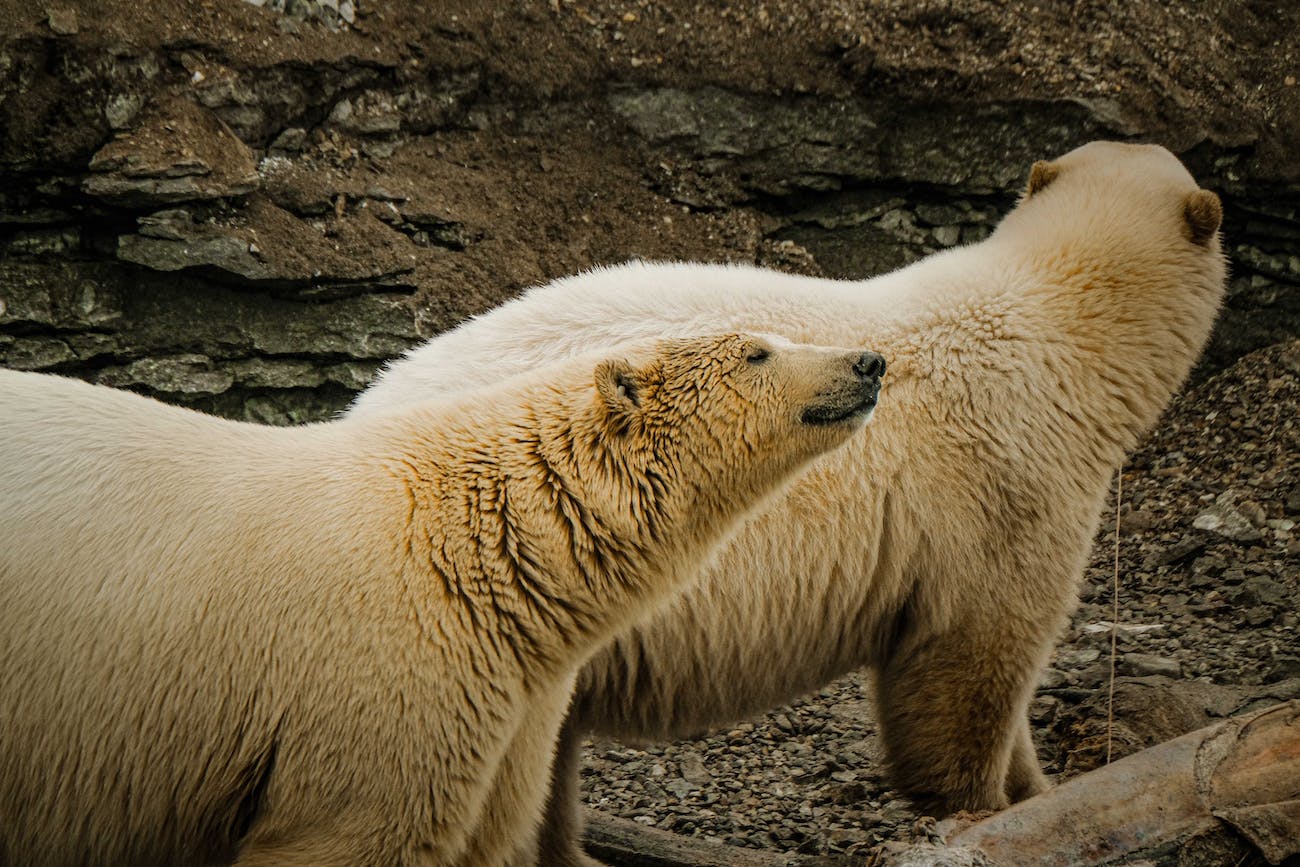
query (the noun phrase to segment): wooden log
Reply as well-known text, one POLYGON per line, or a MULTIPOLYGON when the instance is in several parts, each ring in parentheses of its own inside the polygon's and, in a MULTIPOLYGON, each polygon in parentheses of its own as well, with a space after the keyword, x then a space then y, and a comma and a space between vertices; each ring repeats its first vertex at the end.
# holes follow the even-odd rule
POLYGON ((1098 865, 1125 856, 1140 856, 1179 843, 1228 823, 1274 864, 1300 852, 1300 703, 1299 699, 1231 719, 1150 748, 1073 779, 1038 796, 951 834, 944 845, 896 846, 881 860, 882 867, 908 867, 913 864, 970 864, 1045 867, 1098 865))
POLYGON ((1300 851, 1300 800, 1292 800, 1283 803, 1261 805, 1218 811, 1214 814, 1229 824, 1256 847, 1270 864, 1279 864, 1283 859, 1300 851))
POLYGON ((729 846, 675 834, 587 809, 585 847, 588 853, 607 864, 617 867, 850 867, 849 859, 824 856, 805 856, 729 846))

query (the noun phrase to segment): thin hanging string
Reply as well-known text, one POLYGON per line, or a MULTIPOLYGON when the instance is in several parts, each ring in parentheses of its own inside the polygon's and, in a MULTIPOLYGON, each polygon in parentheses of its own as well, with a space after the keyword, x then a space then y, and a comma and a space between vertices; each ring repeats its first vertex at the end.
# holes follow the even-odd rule
POLYGON ((1119 619, 1120 565, 1120 511, 1122 500, 1122 484, 1123 464, 1121 463, 1116 476, 1116 492, 1115 513, 1112 606, 1110 660, 1107 731, 1106 764, 1111 764, 1113 741, 1114 703, 1118 625, 1119 619))

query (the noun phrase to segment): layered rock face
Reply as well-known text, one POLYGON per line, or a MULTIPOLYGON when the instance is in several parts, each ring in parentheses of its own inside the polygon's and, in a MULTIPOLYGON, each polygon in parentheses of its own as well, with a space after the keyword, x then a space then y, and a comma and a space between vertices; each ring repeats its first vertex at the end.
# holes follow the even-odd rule
POLYGON ((1072 12, 964 0, 936 8, 895 0, 830 11, 811 0, 772 1, 756 11, 673 2, 477 4, 66 0, 37 7, 5 1, 6 31, 0 38, 0 365, 72 374, 235 417, 283 424, 318 419, 337 411, 385 359, 538 281, 634 257, 745 261, 838 277, 869 276, 988 233, 1012 203, 1030 163, 1099 137, 1158 141, 1179 153, 1203 183, 1223 194, 1233 275, 1228 306, 1205 363, 1215 369, 1251 350, 1300 333, 1300 93, 1285 36, 1300 28, 1300 10, 1212 3, 1189 12, 1159 4, 1073 4, 1072 12))

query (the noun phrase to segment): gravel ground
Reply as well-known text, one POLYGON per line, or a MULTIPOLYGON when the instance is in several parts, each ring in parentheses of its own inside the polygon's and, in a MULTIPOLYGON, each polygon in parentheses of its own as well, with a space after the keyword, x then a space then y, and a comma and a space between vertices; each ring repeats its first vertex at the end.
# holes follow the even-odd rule
MULTIPOLYGON (((1300 421, 1300 340, 1252 353, 1227 370, 1186 390, 1124 468, 1120 531, 1120 579, 1116 666, 1122 678, 1116 697, 1115 757, 1206 724, 1214 717, 1300 695, 1300 421)), ((905 835, 917 817, 884 778, 866 674, 857 672, 761 719, 696 740, 638 750, 603 740, 589 745, 582 789, 588 805, 644 824, 733 845, 813 854, 866 852, 878 843, 905 835)), ((1107 684, 1109 680, 1115 533, 1112 500, 1081 586, 1082 602, 1051 663, 1031 710, 1041 757, 1048 771, 1063 778, 1103 763, 1107 684)))
POLYGON ((290 21, 301 22, 311 20, 316 20, 333 30, 347 27, 355 23, 358 10, 356 0, 243 0, 256 7, 264 7, 285 15, 290 21))

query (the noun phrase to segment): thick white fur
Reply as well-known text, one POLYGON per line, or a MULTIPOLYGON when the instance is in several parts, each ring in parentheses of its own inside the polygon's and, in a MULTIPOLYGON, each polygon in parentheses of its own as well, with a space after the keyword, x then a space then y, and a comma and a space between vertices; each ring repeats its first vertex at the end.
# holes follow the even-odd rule
MULTIPOLYGON (((849 282, 788 275, 750 267, 637 262, 556 280, 423 345, 392 365, 354 405, 359 414, 489 383, 520 369, 627 339, 739 328, 784 334, 793 340, 869 344, 890 359, 890 373, 877 420, 846 449, 821 460, 772 509, 752 519, 706 570, 705 580, 650 621, 621 636, 582 670, 564 743, 576 745, 580 730, 645 740, 680 737, 782 704, 862 664, 876 671, 878 711, 896 783, 932 810, 997 809, 1043 788, 1025 713, 1041 667, 1076 600, 1076 586, 1110 478, 1126 451, 1154 423, 1207 340, 1221 299, 1226 271, 1218 243, 1219 205, 1166 150, 1157 147, 1096 142, 1034 169, 1029 192, 987 241, 935 255, 885 277, 849 282)), ((542 864, 579 863, 570 796, 575 758, 561 749, 542 864)))
POLYGON ((820 427, 802 423, 806 407, 862 397, 861 353, 769 344, 771 361, 757 366, 746 360, 760 342, 732 335, 625 350, 607 361, 565 361, 460 400, 295 429, 269 428, 212 418, 124 392, 47 375, 0 372, 0 865, 237 864, 242 865, 498 865, 503 841, 531 832, 494 822, 500 837, 485 842, 473 836, 508 745, 516 741, 548 756, 575 673, 593 649, 668 598, 744 514, 813 457, 849 438, 862 417, 820 427))

